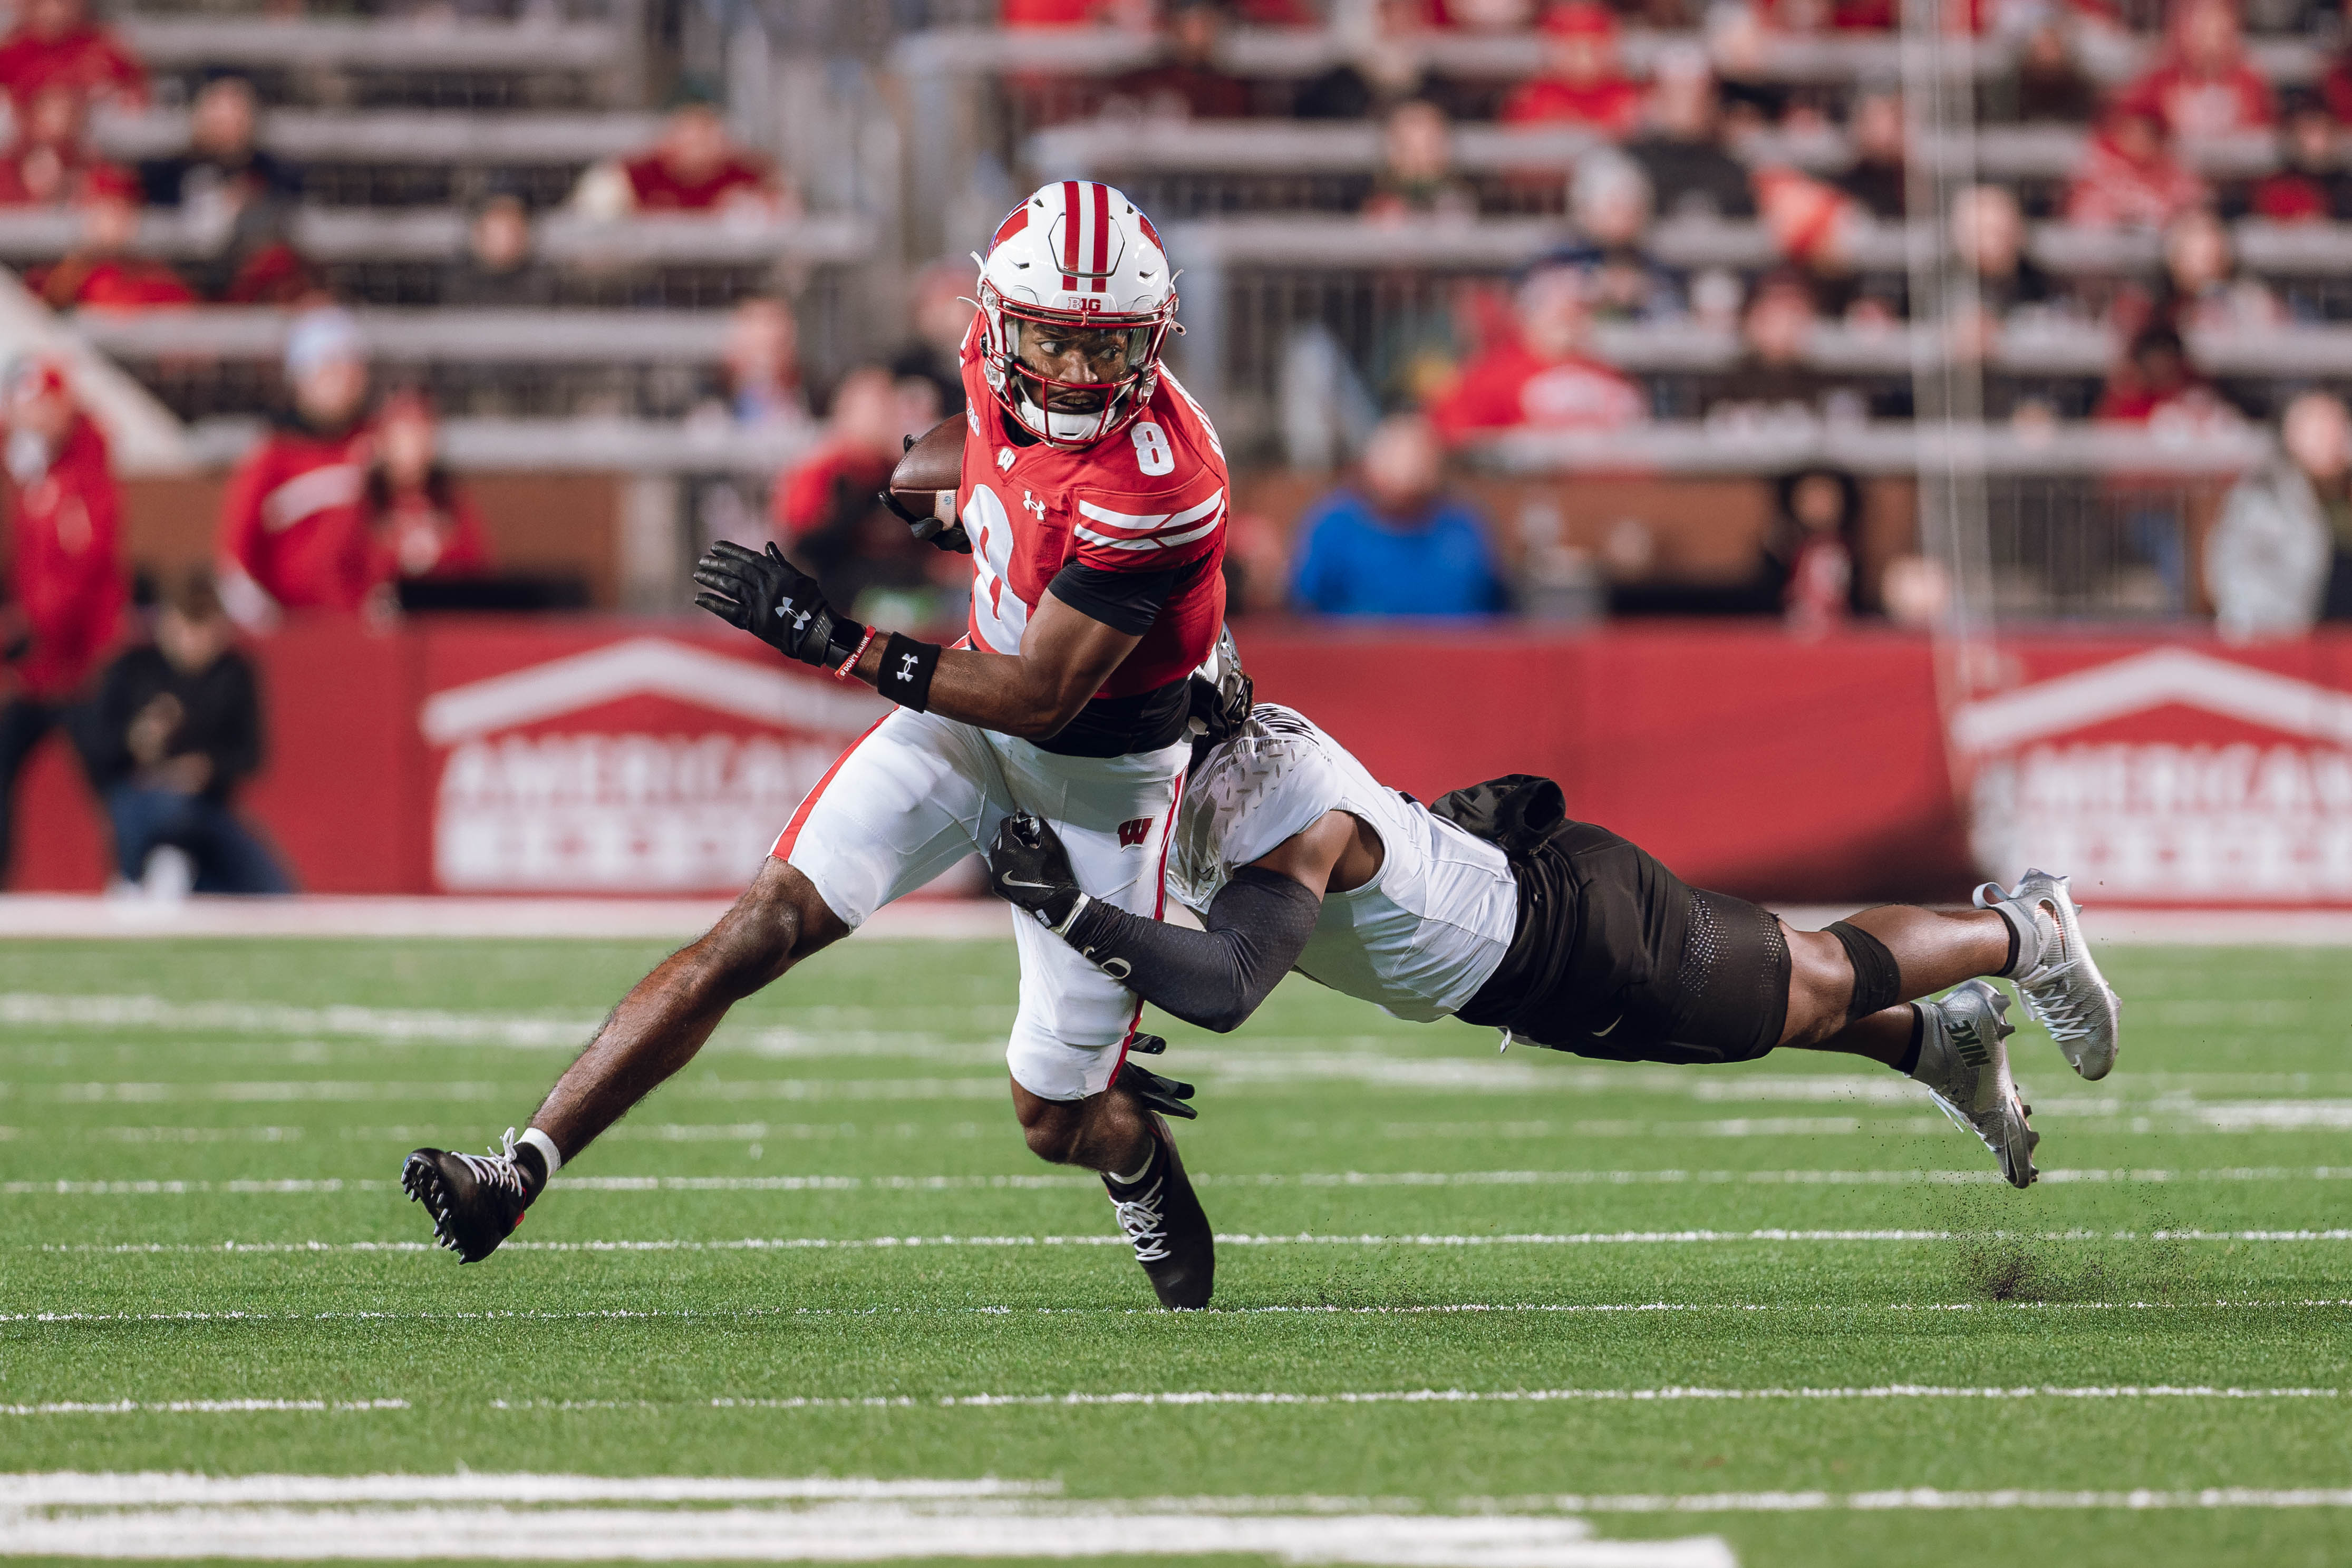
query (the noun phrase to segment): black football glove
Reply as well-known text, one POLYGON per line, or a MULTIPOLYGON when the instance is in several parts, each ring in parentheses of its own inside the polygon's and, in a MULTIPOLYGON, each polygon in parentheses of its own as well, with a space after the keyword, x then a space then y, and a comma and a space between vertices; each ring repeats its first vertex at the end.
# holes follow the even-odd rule
MULTIPOLYGON (((1111 1086, 1132 1094, 1145 1110, 1188 1121, 1197 1119, 1197 1110, 1189 1103, 1196 1092, 1193 1084, 1161 1076, 1140 1066, 1131 1054, 1121 1063, 1111 1086)), ((1139 1035, 1129 1044, 1130 1052, 1144 1050, 1146 1041, 1153 1042, 1154 1050, 1164 1049, 1164 1043, 1155 1037, 1139 1035)))
POLYGON ((1038 919, 1040 922, 1059 932, 1066 928, 1084 897, 1076 880, 1066 850, 1049 825, 1034 815, 1024 812, 1009 816, 1000 826, 988 852, 990 886, 999 896, 1038 919))
POLYGON ((904 505, 894 491, 886 486, 877 495, 880 505, 907 524, 915 538, 942 551, 970 555, 972 552, 971 542, 961 522, 947 522, 935 515, 918 514, 904 505))
POLYGON ((816 580, 788 563, 772 542, 761 554, 724 539, 713 544, 694 568, 693 580, 705 590, 695 596, 697 605, 777 648, 788 658, 816 667, 836 666, 856 648, 865 628, 832 612, 816 580))

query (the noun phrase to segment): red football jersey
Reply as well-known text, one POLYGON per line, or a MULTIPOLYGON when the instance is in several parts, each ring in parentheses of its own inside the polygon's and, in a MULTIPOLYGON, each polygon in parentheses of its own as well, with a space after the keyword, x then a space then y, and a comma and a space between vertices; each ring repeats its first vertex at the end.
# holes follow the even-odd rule
POLYGON ((1097 695, 1120 698, 1157 689, 1187 675, 1208 657, 1223 620, 1223 571, 1230 485, 1223 450, 1204 412, 1164 368, 1139 418, 1087 447, 1073 449, 1009 439, 1004 414, 984 378, 976 320, 962 353, 970 435, 963 448, 958 513, 973 545, 975 578, 970 632, 974 647, 1004 654, 1018 653, 1029 616, 1056 574, 1072 562, 1112 572, 1155 572, 1193 566, 1160 609, 1157 620, 1097 695))
POLYGON ((32 647, 16 670, 24 688, 36 698, 54 700, 70 696, 92 674, 115 637, 127 594, 120 552, 119 490, 110 470, 107 443, 94 422, 84 416, 74 421, 43 477, 15 492, 9 584, 32 637, 32 647))
POLYGON ((234 470, 223 497, 219 545, 223 562, 242 571, 282 608, 357 611, 379 580, 363 505, 370 451, 370 432, 362 423, 341 436, 322 436, 294 426, 275 429, 234 470))

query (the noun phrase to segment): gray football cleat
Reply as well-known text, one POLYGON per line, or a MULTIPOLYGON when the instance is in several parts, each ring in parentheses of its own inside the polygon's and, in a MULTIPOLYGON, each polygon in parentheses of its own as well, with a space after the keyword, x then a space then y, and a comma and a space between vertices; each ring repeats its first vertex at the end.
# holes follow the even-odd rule
POLYGON ((2014 1029, 2005 1017, 2009 999, 1986 981, 1969 980, 1939 1000, 1919 1003, 1924 1026, 1919 1062, 1912 1076, 1928 1089, 1935 1100, 1957 1126, 1979 1138, 1998 1157, 2005 1179, 2021 1189, 2031 1185, 2039 1174, 2032 1157, 2040 1137, 2028 1124, 2030 1111, 2011 1075, 2004 1040, 2014 1029))
POLYGON ((2089 1081, 2103 1079, 2113 1068, 2119 1046, 2119 998, 2105 980, 2084 938, 2067 878, 2031 868, 2014 889, 2004 891, 1997 883, 1986 882, 1974 891, 1976 906, 2000 912, 2020 937, 2020 957, 2012 978, 2031 1016, 2048 1031, 2080 1077, 2089 1081))

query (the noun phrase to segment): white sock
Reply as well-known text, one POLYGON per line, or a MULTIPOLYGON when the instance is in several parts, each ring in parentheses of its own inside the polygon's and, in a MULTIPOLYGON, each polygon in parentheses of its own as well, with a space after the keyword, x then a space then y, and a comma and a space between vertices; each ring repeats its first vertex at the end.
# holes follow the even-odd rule
POLYGON ((526 1130, 517 1141, 518 1144, 530 1144, 541 1152, 545 1162, 547 1177, 551 1182, 563 1163, 562 1156, 551 1138, 542 1131, 533 1126, 526 1130))
POLYGON ((1990 906, 1991 910, 2000 916, 2017 940, 2018 956, 2015 963, 2001 972, 2002 977, 2013 979, 2021 974, 2030 973, 2040 965, 2045 944, 2044 931, 2047 917, 2038 905, 2028 906, 2007 900, 1990 906))

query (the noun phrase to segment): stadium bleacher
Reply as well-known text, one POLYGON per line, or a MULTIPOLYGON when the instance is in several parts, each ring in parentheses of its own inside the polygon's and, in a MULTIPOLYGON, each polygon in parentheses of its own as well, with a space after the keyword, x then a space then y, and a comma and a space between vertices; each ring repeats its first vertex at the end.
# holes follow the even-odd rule
MULTIPOLYGON (((1618 139, 1595 126, 1482 121, 1513 85, 1550 69, 1543 33, 1434 26, 1383 37, 1379 8, 1336 0, 1317 26, 1229 26, 1201 68, 1244 84, 1254 112, 1240 119, 1175 118, 1121 87, 1164 58, 1148 29, 997 26, 984 5, 901 7, 898 31, 785 6, 761 33, 614 5, 533 6, 519 16, 291 16, 143 5, 113 22, 155 79, 151 100, 101 106, 89 123, 94 153, 127 165, 171 157, 186 145, 193 94, 225 70, 247 77, 264 107, 257 142, 286 166, 292 194, 282 233, 324 294, 352 305, 388 384, 421 386, 443 407, 451 460, 675 479, 680 553, 707 522, 693 497, 722 476, 756 510, 759 488, 812 438, 812 425, 740 429, 723 415, 730 309, 778 294, 795 304, 801 374, 814 392, 904 347, 906 280, 935 256, 959 257, 1014 190, 1043 177, 1119 182, 1160 219, 1184 273, 1186 337, 1171 352, 1269 494, 1292 494, 1282 467, 1346 456, 1285 438, 1304 353, 1332 343, 1360 395, 1382 405, 1399 337, 1486 330, 1529 264, 1589 244, 1569 199, 1570 182, 1618 139), (805 209, 611 215, 581 207, 583 177, 655 144, 671 79, 716 70, 729 122, 806 194, 805 209), (1367 222, 1386 153, 1378 118, 1298 118, 1322 79, 1360 68, 1433 89, 1455 111, 1447 151, 1474 213, 1367 222), (543 283, 526 306, 445 303, 446 280, 483 200, 519 200, 543 283)), ((1703 26, 1650 26, 1658 9, 1628 18, 1615 47, 1633 82, 1706 58, 1744 109, 1722 145, 1748 174, 1835 192, 1859 155, 1849 105, 1906 79, 1975 81, 1966 124, 1916 117, 1906 153, 1914 204, 1983 181, 2016 189, 2029 219, 2022 254, 2057 294, 1989 328, 1969 364, 1993 423, 1967 452, 2009 481, 2077 494, 2094 475, 2198 475, 2208 488, 2260 457, 2261 421, 2295 390, 2352 380, 2352 210, 2284 223, 2248 206, 2242 193, 2281 165, 2282 140, 2266 125, 2180 139, 2180 161, 2219 195, 2240 284, 2275 301, 2269 318, 2185 318, 2187 355, 2215 405, 2190 430, 2095 423, 2135 322, 2170 302, 2161 231, 2066 222, 2063 197, 2096 132, 2084 123, 2000 118, 2031 19, 1937 49, 1926 79, 1896 31, 1789 31, 1718 10, 1703 26)), ((1651 421, 1631 432, 1501 431, 1464 448, 1465 474, 1643 473, 1655 484, 1821 464, 1883 477, 1936 468, 1945 449, 1904 422, 1916 378, 1952 330, 1909 301, 1951 272, 1946 214, 1845 211, 1830 258, 1792 253, 1788 220, 1675 210, 1660 199, 1637 251, 1685 295, 1672 311, 1592 323, 1588 352, 1636 383, 1651 421), (1794 265, 1822 294, 1791 368, 1852 395, 1812 422, 1726 417, 1719 406, 1748 363, 1738 293, 1794 265)), ((68 340, 123 366, 183 425, 194 462, 225 462, 282 395, 275 361, 303 300, 67 316, 68 340)), ((2281 94, 2325 87, 2335 35, 2275 9, 2251 16, 2244 58, 2281 94)), ((2160 16, 2075 25, 2068 41, 2084 80, 2117 94, 2166 57, 2160 16)), ((0 259, 36 270, 83 244, 84 219, 68 205, 0 207, 0 259)), ((185 267, 221 243, 199 217, 155 207, 140 219, 133 253, 185 267)))

